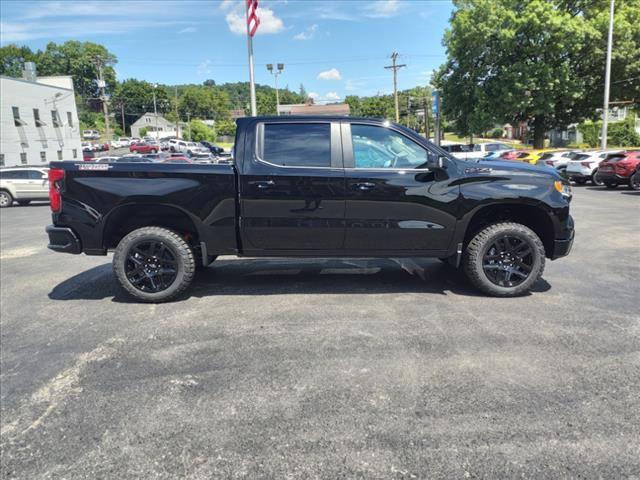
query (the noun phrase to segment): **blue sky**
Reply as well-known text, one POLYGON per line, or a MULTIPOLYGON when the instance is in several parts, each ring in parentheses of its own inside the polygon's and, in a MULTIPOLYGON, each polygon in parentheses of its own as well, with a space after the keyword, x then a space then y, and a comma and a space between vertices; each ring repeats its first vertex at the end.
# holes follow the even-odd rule
MULTIPOLYGON (((311 0, 261 0, 259 12, 261 24, 254 41, 257 83, 273 84, 273 77, 267 72, 265 64, 281 62, 286 65, 278 83, 297 89, 300 83, 320 101, 338 100, 349 94, 368 95, 392 92, 392 73, 382 67, 390 63, 389 56, 394 50, 400 53, 399 62, 408 66, 399 71, 399 89, 427 84, 432 71, 446 59, 441 41, 453 7, 450 1, 390 0, 315 1, 311 0)), ((48 41, 62 42, 69 40, 93 41, 104 45, 119 58, 116 67, 118 79, 133 78, 162 83, 199 83, 211 77, 218 83, 248 80, 246 37, 244 33, 244 2, 239 0, 122 1, 25 1, 3 0, 0 4, 0 42, 4 45, 10 43, 25 44, 35 49, 44 47, 48 41)))

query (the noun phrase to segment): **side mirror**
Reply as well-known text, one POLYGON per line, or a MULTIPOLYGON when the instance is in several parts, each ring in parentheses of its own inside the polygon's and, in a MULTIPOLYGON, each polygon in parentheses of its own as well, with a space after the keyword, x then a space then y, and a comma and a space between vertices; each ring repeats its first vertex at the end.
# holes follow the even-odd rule
POLYGON ((444 157, 440 156, 437 156, 429 155, 426 164, 427 168, 431 170, 442 169, 444 168, 444 157))

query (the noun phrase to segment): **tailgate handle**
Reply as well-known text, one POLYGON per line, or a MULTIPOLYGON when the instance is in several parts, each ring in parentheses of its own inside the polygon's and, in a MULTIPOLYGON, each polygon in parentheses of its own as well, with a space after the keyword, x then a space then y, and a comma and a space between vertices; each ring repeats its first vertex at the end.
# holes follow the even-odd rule
POLYGON ((267 181, 258 181, 250 182, 251 185, 256 185, 259 189, 264 190, 268 189, 274 185, 275 185, 275 183, 272 179, 267 181))

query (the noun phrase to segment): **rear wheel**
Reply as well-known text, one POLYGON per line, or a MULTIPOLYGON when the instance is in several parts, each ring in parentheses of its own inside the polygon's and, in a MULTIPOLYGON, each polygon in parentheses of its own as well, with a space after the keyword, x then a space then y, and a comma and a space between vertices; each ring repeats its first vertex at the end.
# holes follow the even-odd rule
POLYGON ((463 264, 465 272, 472 283, 480 290, 492 296, 505 297, 511 297, 528 293, 542 275, 545 263, 545 251, 541 240, 532 230, 521 224, 508 222, 490 225, 477 233, 467 245, 463 258, 463 264))
POLYGON ((596 186, 602 186, 605 184, 604 183, 600 177, 599 178, 598 170, 595 170, 592 175, 591 178, 592 184, 596 186))
POLYGON ((196 269, 194 253, 188 243, 175 232, 161 227, 143 227, 130 233, 121 240, 116 249, 113 260, 113 269, 120 286, 131 295, 140 301, 157 303, 171 300, 181 293, 190 285, 196 269))
POLYGON ((13 204, 13 198, 9 192, 4 190, 0 190, 0 208, 4 208, 9 207, 13 204))

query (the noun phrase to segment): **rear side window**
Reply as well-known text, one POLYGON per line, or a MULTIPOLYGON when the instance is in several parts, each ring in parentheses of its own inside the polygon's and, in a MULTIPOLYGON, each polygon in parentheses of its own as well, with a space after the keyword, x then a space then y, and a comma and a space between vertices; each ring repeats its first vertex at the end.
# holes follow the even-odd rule
POLYGON ((263 135, 260 156, 264 161, 274 164, 284 166, 313 167, 330 167, 331 161, 331 146, 330 123, 274 123, 263 125, 263 135))
POLYGON ((2 178, 5 179, 28 179, 29 177, 29 171, 27 170, 10 170, 2 172, 2 178))

